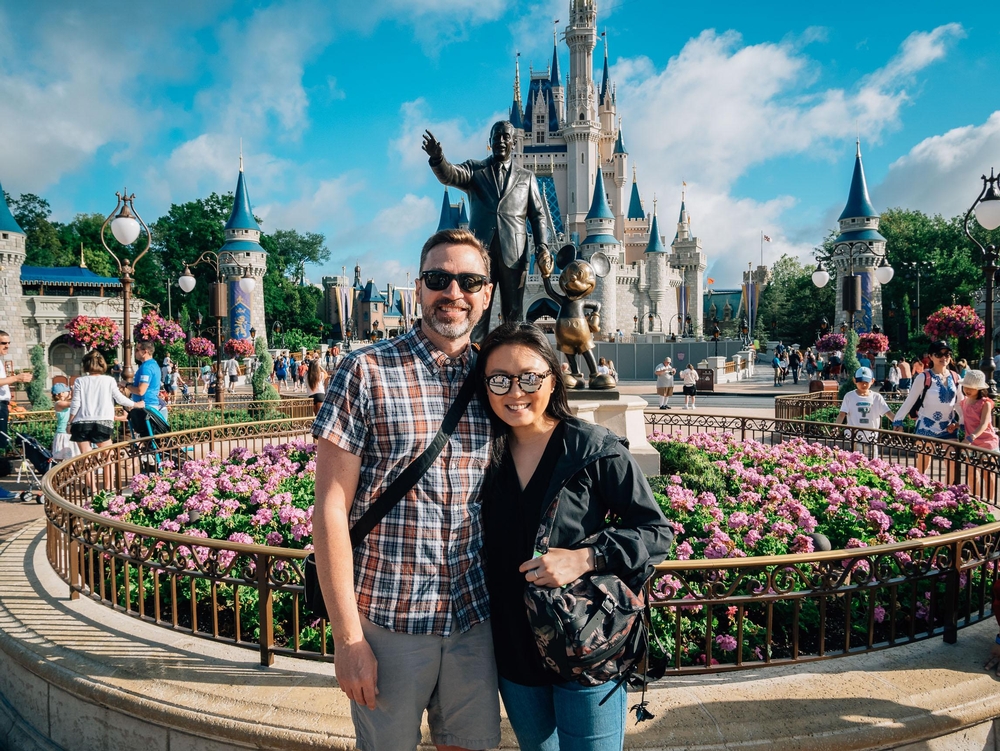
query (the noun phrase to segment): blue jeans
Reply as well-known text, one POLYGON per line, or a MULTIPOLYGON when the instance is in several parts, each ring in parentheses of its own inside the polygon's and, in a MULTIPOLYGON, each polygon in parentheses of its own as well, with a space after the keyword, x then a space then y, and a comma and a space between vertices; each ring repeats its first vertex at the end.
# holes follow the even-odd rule
POLYGON ((611 683, 594 686, 584 686, 574 683, 535 687, 517 684, 500 677, 499 682, 500 693, 510 721, 522 751, 621 751, 624 741, 627 705, 627 690, 623 683, 602 706, 598 705, 613 687, 611 683))

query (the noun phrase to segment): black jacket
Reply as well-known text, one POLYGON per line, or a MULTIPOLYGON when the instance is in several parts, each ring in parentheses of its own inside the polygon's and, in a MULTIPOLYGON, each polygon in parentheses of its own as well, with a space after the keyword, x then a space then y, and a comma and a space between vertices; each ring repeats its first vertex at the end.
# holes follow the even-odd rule
POLYGON ((620 438, 604 427, 573 418, 565 422, 564 450, 552 470, 542 507, 547 510, 557 498, 559 504, 548 547, 575 548, 586 538, 599 533, 593 546, 605 557, 604 570, 615 573, 635 589, 653 574, 653 566, 667 558, 673 539, 673 531, 655 500, 646 478, 620 438))

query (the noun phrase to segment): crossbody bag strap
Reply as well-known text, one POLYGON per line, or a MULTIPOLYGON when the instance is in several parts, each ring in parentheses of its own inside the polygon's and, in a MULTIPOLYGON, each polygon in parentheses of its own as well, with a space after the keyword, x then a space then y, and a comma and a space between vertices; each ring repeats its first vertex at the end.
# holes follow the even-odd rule
POLYGON ((450 438, 470 402, 476 387, 475 369, 476 353, 473 349, 470 360, 470 371, 455 401, 449 409, 439 430, 424 452, 404 469, 365 512, 349 532, 352 548, 358 546, 426 472, 439 455, 450 438))

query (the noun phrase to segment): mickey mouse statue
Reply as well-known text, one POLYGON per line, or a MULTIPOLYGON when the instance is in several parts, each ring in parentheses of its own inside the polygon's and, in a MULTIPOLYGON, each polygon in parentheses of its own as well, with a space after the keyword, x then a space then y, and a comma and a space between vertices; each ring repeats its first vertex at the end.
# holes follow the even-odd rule
POLYGON ((551 279, 554 264, 551 256, 538 257, 539 268, 547 294, 560 305, 555 328, 557 348, 564 353, 569 364, 569 372, 562 375, 567 388, 585 388, 584 377, 577 364, 577 355, 582 355, 590 372, 589 389, 613 389, 617 383, 609 374, 598 374, 597 362, 592 351, 594 347, 593 334, 600 330, 600 302, 585 300, 596 288, 597 278, 606 276, 610 270, 610 262, 606 255, 599 251, 592 255, 590 262, 577 257, 577 247, 569 243, 560 249, 554 261, 563 269, 558 280, 564 295, 554 289, 551 279))

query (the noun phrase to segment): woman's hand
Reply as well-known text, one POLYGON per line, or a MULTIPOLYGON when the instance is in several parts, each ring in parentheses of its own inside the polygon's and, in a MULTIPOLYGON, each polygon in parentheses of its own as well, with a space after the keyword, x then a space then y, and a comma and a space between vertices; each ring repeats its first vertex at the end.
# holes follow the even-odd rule
POLYGON ((520 564, 519 571, 525 574, 525 581, 541 586, 554 588, 564 586, 576 580, 586 573, 594 569, 593 550, 588 547, 580 549, 569 549, 551 548, 548 553, 520 564))

